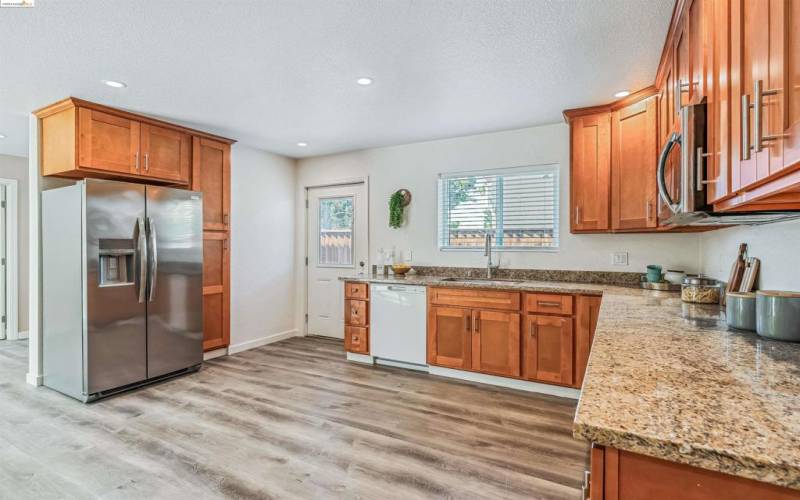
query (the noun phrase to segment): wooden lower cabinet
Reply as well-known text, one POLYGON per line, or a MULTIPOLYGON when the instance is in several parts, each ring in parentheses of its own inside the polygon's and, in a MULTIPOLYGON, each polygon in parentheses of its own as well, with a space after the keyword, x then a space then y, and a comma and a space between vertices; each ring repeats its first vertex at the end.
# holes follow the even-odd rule
POLYGON ((800 498, 800 491, 781 487, 762 482, 650 457, 609 447, 593 445, 591 455, 590 500, 720 500, 784 500, 800 498))
POLYGON ((361 282, 346 282, 344 285, 345 306, 344 315, 344 345, 347 352, 367 355, 370 353, 369 330, 369 284, 361 282))
POLYGON ((472 310, 472 369, 484 373, 503 376, 516 377, 520 376, 520 314, 501 311, 479 310, 472 310))
POLYGON ((485 300, 480 289, 458 290, 431 287, 428 293, 427 344, 427 362, 432 365, 559 385, 577 387, 582 383, 600 304, 601 297, 575 296, 568 294, 524 293, 486 290, 489 294, 485 300), (517 294, 512 300, 497 300, 500 293, 517 294), (482 300, 491 307, 473 307, 482 300), (464 303, 459 303, 458 297, 464 297, 464 303), (437 304, 444 301, 447 305, 437 304))
POLYGON ((573 329, 573 318, 569 317, 534 315, 527 315, 526 320, 526 334, 524 340, 524 352, 525 378, 531 380, 555 383, 565 385, 572 385, 574 380, 574 363, 573 348, 574 344, 573 329))

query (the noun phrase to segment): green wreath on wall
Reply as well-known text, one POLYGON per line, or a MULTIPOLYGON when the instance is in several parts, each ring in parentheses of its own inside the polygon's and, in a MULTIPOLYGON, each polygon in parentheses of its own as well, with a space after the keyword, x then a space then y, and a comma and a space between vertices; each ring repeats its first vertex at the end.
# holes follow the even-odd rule
POLYGON ((401 227, 403 223, 403 219, 405 208, 411 203, 411 193, 406 189, 400 189, 392 194, 389 199, 389 226, 396 229, 401 227))

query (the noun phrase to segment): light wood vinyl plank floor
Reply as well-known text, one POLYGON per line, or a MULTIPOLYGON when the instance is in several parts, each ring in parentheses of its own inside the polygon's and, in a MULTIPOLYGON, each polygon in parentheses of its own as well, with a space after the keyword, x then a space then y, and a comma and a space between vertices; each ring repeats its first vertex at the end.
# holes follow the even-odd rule
POLYGON ((367 367, 345 361, 341 341, 311 337, 292 339, 207 362, 200 372, 87 405, 45 388, 34 388, 23 383, 27 365, 27 344, 20 341, 0 341, 0 498, 172 498, 280 498, 295 499, 354 498, 377 499, 453 498, 457 499, 578 498, 584 469, 588 466, 588 445, 570 437, 575 401, 445 379, 400 369, 367 367))

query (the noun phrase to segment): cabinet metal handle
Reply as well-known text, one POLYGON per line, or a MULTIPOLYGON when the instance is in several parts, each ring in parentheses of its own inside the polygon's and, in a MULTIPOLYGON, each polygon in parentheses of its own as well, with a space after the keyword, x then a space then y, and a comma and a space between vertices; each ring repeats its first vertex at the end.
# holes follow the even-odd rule
POLYGON ((139 153, 138 150, 135 154, 135 170, 139 171, 139 153))
POLYGON ((228 239, 224 239, 223 242, 223 249, 226 250, 228 249, 228 239))
POLYGON ((651 217, 651 201, 652 200, 648 199, 646 201, 646 220, 648 220, 649 221, 651 217))
POLYGON ((579 205, 576 206, 575 217, 575 225, 580 224, 581 219, 580 214, 580 212, 581 206, 579 205))
POLYGON ((537 334, 538 325, 537 324, 535 321, 531 321, 530 326, 530 336, 533 338, 535 338, 537 334))
POLYGON ((690 85, 689 83, 683 83, 680 79, 676 79, 675 88, 674 95, 675 93, 675 113, 679 113, 682 106, 682 93, 688 93, 690 85))
POLYGON ((149 171, 149 153, 145 153, 144 155, 144 159, 145 171, 149 171))
POLYGON ((781 89, 763 90, 763 80, 757 80, 754 82, 753 123, 753 132, 754 148, 757 153, 763 151, 763 142, 775 141, 783 136, 777 135, 763 135, 763 96, 777 95, 781 89))
POLYGON ((465 315, 464 318, 465 326, 465 330, 468 334, 471 330, 471 320, 470 316, 465 315))
POLYGON ((714 155, 711 153, 703 153, 703 147, 697 147, 696 152, 696 156, 695 163, 697 179, 697 189, 699 190, 700 186, 707 184, 712 184, 716 183, 719 179, 709 180, 704 180, 704 170, 703 159, 714 155))
POLYGON ((480 313, 476 311, 473 316, 473 329, 474 333, 479 333, 480 331, 480 313))
POLYGON ((740 154, 741 160, 749 160, 751 147, 750 146, 749 125, 750 119, 750 110, 751 106, 749 98, 749 95, 745 94, 741 97, 741 113, 740 142, 740 154))

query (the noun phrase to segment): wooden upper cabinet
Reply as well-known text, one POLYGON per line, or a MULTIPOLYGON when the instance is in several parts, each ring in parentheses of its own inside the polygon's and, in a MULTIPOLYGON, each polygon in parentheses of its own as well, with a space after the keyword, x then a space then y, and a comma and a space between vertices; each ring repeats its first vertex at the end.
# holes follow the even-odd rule
POLYGON ((689 48, 689 34, 687 30, 685 18, 680 24, 680 29, 676 34, 674 52, 674 91, 675 105, 673 110, 677 119, 681 107, 690 103, 691 92, 692 86, 690 82, 691 76, 689 59, 690 55, 689 48))
POLYGON ((140 122, 87 108, 78 108, 78 167, 87 168, 125 174, 135 174, 139 172, 140 122))
POLYGON ((570 206, 571 228, 572 232, 591 231, 605 231, 609 229, 610 158, 611 136, 610 113, 601 113, 596 115, 580 116, 571 120, 571 201, 570 206))
POLYGON ((230 223, 230 144, 194 136, 193 145, 193 166, 192 189, 203 193, 203 227, 207 230, 228 230, 230 223))
POLYGON ((783 121, 778 132, 783 135, 783 167, 788 168, 800 163, 800 1, 795 0, 778 5, 783 8, 784 27, 785 31, 784 36, 783 55, 784 59, 783 70, 783 84, 784 108, 783 121))
POLYGON ((708 58, 709 70, 707 76, 708 85, 707 92, 707 147, 705 153, 710 154, 705 158, 707 179, 714 182, 708 183, 707 200, 711 204, 726 197, 731 191, 729 170, 731 163, 731 122, 730 47, 730 0, 716 0, 712 2, 707 1, 704 10, 709 28, 707 33, 710 43, 708 58))
POLYGON ((436 306, 429 306, 427 326, 428 330, 427 341, 427 355, 429 364, 452 368, 467 369, 472 368, 472 342, 471 338, 472 324, 472 311, 468 309, 436 306))
POLYGON ((710 13, 712 0, 693 0, 688 11, 689 61, 689 100, 693 103, 698 103, 707 96, 708 90, 706 75, 708 68, 708 57, 710 53, 710 47, 708 38, 709 30, 709 21, 708 14, 710 13))
POLYGON ((141 154, 139 171, 140 175, 162 179, 170 179, 180 183, 189 183, 192 159, 191 154, 192 140, 191 135, 171 129, 148 124, 141 124, 141 154))
POLYGON ((656 98, 649 98, 612 113, 612 182, 611 209, 612 229, 617 230, 651 228, 657 227, 656 148, 657 133, 656 129, 657 119, 656 98))
POLYGON ((42 174, 74 178, 92 177, 174 185, 189 185, 192 169, 192 137, 223 144, 229 149, 231 140, 154 119, 75 98, 68 98, 34 112, 40 122, 40 165, 42 174))
POLYGON ((503 376, 516 377, 520 376, 520 315, 516 313, 503 312, 486 310, 473 310, 472 315, 472 369, 480 372, 503 376))
POLYGON ((531 380, 568 385, 572 385, 574 380, 573 369, 573 318, 565 317, 534 315, 528 315, 526 319, 526 328, 524 340, 524 350, 525 378, 531 380))

